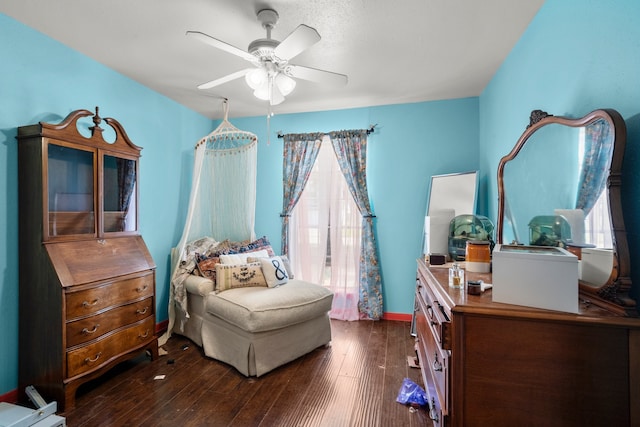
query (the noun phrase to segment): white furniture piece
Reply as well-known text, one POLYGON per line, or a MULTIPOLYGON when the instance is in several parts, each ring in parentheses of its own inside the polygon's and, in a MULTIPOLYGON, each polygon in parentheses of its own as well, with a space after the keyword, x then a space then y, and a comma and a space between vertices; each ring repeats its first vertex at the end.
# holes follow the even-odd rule
POLYGON ((185 336, 204 349, 205 355, 229 364, 246 376, 260 376, 278 367, 296 359, 321 346, 329 344, 331 340, 331 327, 328 315, 333 299, 333 293, 325 287, 296 279, 291 279, 288 283, 274 288, 266 287, 251 287, 231 289, 216 293, 213 282, 205 277, 189 275, 184 282, 188 295, 188 318, 181 308, 176 305, 176 325, 174 332, 185 336))
POLYGON ((34 409, 11 404, 4 402, 0 402, 0 426, 5 427, 65 427, 66 423, 65 418, 60 416, 55 415, 56 405, 54 401, 45 408, 34 409))

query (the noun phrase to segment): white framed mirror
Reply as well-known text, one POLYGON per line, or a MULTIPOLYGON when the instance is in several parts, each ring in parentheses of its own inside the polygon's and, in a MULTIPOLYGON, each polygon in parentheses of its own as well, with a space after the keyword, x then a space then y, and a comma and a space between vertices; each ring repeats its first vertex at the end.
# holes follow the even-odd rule
POLYGON ((478 184, 477 179, 478 171, 469 171, 471 172, 458 173, 432 176, 428 201, 426 215, 430 215, 434 212, 446 209, 454 209, 455 215, 470 214, 475 214, 477 189, 478 184))
POLYGON ((432 176, 429 189, 423 234, 422 249, 424 255, 431 253, 448 254, 448 231, 449 223, 455 216, 467 214, 475 215, 477 199, 478 171, 436 175, 432 176))

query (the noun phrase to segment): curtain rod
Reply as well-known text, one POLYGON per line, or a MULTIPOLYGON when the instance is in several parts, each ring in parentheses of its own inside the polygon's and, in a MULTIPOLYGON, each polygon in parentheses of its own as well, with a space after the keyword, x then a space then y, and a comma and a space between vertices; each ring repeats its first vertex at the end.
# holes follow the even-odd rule
MULTIPOLYGON (((369 135, 374 132, 375 128, 378 125, 376 124, 374 125, 370 125, 370 126, 366 131, 367 135, 369 135)), ((282 131, 279 131, 276 137, 281 139, 284 138, 284 133, 283 135, 282 131)), ((325 133, 326 136, 329 133, 325 133)))

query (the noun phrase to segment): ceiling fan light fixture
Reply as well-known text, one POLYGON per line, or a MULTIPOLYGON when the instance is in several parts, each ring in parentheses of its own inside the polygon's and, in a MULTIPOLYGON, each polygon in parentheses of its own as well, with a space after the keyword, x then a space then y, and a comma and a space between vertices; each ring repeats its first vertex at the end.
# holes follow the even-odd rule
POLYGON ((283 96, 287 96, 295 89, 296 85, 296 81, 290 77, 280 72, 275 78, 275 83, 278 89, 283 96))
POLYGON ((270 99, 269 88, 267 83, 266 83, 261 86, 255 89, 253 93, 254 96, 259 99, 262 100, 268 101, 270 99))
POLYGON ((250 71, 245 75, 245 80, 249 87, 256 90, 265 85, 268 80, 268 76, 266 70, 262 68, 257 68, 250 71))

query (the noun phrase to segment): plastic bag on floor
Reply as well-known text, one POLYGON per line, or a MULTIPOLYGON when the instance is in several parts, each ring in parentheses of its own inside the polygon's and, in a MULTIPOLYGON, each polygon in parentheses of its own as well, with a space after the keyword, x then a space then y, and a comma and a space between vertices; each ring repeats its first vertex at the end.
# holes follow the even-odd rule
POLYGON ((415 406, 423 406, 427 404, 427 398, 426 393, 423 388, 411 380, 407 378, 405 378, 399 391, 396 401, 401 404, 415 406))

